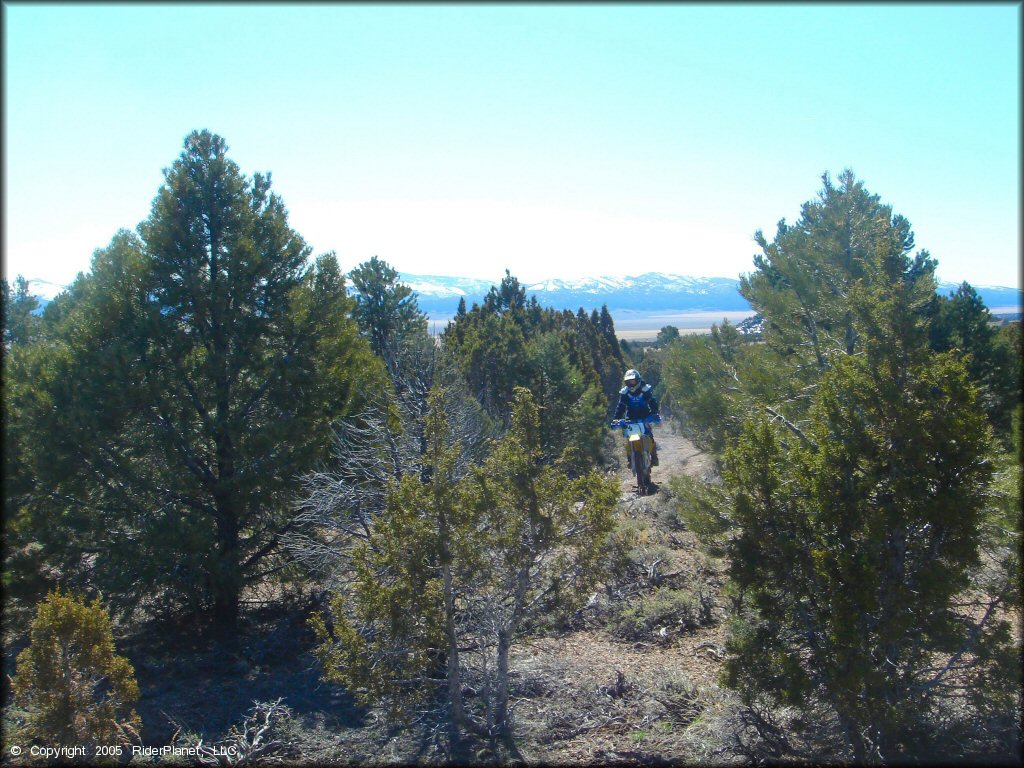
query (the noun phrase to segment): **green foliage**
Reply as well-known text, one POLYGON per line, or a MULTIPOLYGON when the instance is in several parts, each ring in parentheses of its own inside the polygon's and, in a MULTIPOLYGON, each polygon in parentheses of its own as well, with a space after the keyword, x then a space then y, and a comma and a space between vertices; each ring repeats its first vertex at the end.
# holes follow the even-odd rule
POLYGON ((1005 348, 1011 364, 1014 368, 1016 380, 1016 390, 1017 396, 1016 403, 1020 405, 1024 387, 1024 335, 1022 335, 1022 324, 1019 320, 1002 325, 998 331, 995 343, 1005 348))
POLYGON ((485 569, 477 575, 476 588, 488 591, 487 584, 506 591, 513 582, 524 591, 517 595, 519 614, 575 610, 603 569, 600 545, 613 527, 612 513, 618 498, 618 485, 597 471, 570 480, 560 465, 542 465, 539 410, 528 389, 516 388, 510 431, 495 447, 488 459, 468 476, 462 503, 471 510, 485 533, 481 550, 490 553, 485 569))
POLYGON ((708 337, 694 335, 686 337, 665 352, 661 359, 661 376, 667 394, 671 397, 674 414, 699 447, 720 452, 728 438, 738 430, 733 415, 734 406, 733 401, 738 390, 734 385, 734 373, 720 356, 708 337))
POLYGON ((539 408, 540 442, 543 453, 549 461, 570 452, 575 465, 581 470, 594 465, 598 460, 607 407, 607 403, 597 384, 587 384, 583 375, 569 360, 565 346, 557 334, 549 332, 534 336, 526 346, 527 365, 530 372, 529 387, 539 408))
POLYGON ((38 320, 34 314, 40 306, 38 298, 29 293, 27 280, 19 274, 15 280, 14 291, 4 277, 3 282, 2 304, 0 304, 0 314, 3 326, 3 342, 5 353, 14 345, 27 343, 34 337, 38 320))
POLYGON ((94 255, 93 268, 52 304, 44 317, 44 337, 11 360, 7 399, 20 465, 13 500, 33 539, 43 544, 46 559, 68 579, 101 587, 117 607, 127 610, 142 600, 152 610, 188 608, 208 614, 229 637, 237 620, 241 592, 277 565, 281 535, 288 524, 298 475, 326 457, 332 440, 331 422, 349 412, 365 391, 383 383, 383 370, 359 336, 342 275, 333 254, 309 263, 310 249, 288 225, 283 201, 270 191, 270 177, 246 178, 227 156, 224 140, 205 131, 190 134, 137 234, 122 232, 94 255))
POLYGON ((934 295, 934 262, 924 250, 911 259, 907 256, 915 245, 909 222, 880 201, 878 195, 870 194, 849 169, 842 173, 837 187, 825 173, 819 199, 803 204, 799 221, 791 227, 781 220, 774 240, 770 244, 759 230, 755 236, 763 252, 754 257, 755 273, 741 278, 740 292, 766 320, 765 342, 797 360, 797 371, 808 366, 823 371, 834 353, 854 354, 862 335, 847 297, 850 288, 859 282, 869 282, 878 277, 870 266, 878 262, 881 252, 897 269, 892 275, 909 284, 920 284, 924 297, 934 295))
POLYGON ((971 379, 980 389, 981 403, 994 426, 1000 433, 1009 436, 1011 412, 1021 398, 1020 365, 1020 350, 1013 348, 1009 332, 1002 334, 994 326, 994 319, 972 286, 964 282, 950 297, 938 297, 929 331, 931 345, 937 352, 956 350, 964 361, 971 379))
POLYGON ((1011 445, 1009 450, 999 452, 993 463, 995 479, 992 490, 993 494, 988 522, 1007 534, 1020 533, 1022 520, 1020 514, 1022 495, 1024 491, 1024 454, 1022 444, 1022 421, 1024 421, 1024 403, 1014 409, 1011 419, 1011 445))
POLYGON ((351 686, 367 704, 386 704, 394 717, 410 717, 440 702, 453 728, 492 740, 508 737, 508 652, 529 620, 577 608, 602 571, 602 544, 611 528, 616 485, 594 473, 572 480, 555 466, 541 464, 540 412, 528 390, 516 388, 508 435, 495 445, 489 457, 461 480, 455 476, 459 447, 449 441, 441 392, 433 393, 427 421, 429 479, 406 477, 393 490, 366 543, 354 551, 351 585, 332 599, 331 621, 320 615, 314 621, 325 678, 351 686), (482 693, 470 702, 462 700, 464 684, 482 693))
MULTIPOLYGON (((765 421, 751 423, 734 450, 727 455, 726 480, 736 492, 734 514, 741 531, 733 550, 731 576, 754 611, 750 626, 733 634, 725 673, 729 684, 748 692, 766 690, 783 703, 799 703, 812 694, 823 697, 836 712, 858 760, 875 750, 892 757, 922 746, 914 742, 936 697, 952 684, 932 655, 978 652, 975 631, 953 602, 970 584, 971 568, 978 563, 978 527, 989 479, 987 430, 963 368, 947 355, 900 366, 899 351, 878 360, 845 359, 823 378, 805 443, 798 443, 765 421)), ((993 620, 984 632, 1005 633, 1000 621, 993 620)), ((960 674, 970 674, 969 668, 953 666, 960 674)))
POLYGON ((30 631, 30 645, 18 655, 16 673, 12 680, 15 704, 26 712, 24 736, 46 746, 85 746, 91 753, 95 746, 127 745, 139 741, 140 719, 131 706, 140 695, 130 662, 116 653, 110 621, 98 599, 89 604, 79 598, 54 590, 39 604, 30 631))
POLYGON ((727 490, 723 484, 713 484, 685 475, 674 475, 669 482, 674 508, 688 529, 694 533, 705 547, 714 552, 721 552, 726 544, 729 533, 736 528, 730 513, 731 501, 727 490))
POLYGON ((371 347, 375 354, 386 360, 392 358, 400 348, 404 340, 417 333, 426 334, 426 316, 419 310, 415 295, 409 287, 398 282, 398 272, 385 262, 374 256, 370 261, 362 263, 349 273, 355 293, 356 307, 354 312, 361 333, 369 339, 371 347))
POLYGON ((656 337, 655 342, 655 346, 665 346, 681 338, 678 328, 674 326, 669 325, 661 328, 656 337))
MULTIPOLYGON (((33 313, 39 308, 38 299, 29 293, 27 280, 20 275, 16 278, 13 292, 7 280, 3 279, 2 310, 3 325, 4 413, 3 450, 5 498, 4 533, 5 538, 3 584, 6 595, 18 599, 29 598, 29 606, 34 602, 36 596, 45 592, 45 580, 40 577, 39 546, 32 540, 20 502, 31 489, 23 458, 19 451, 19 430, 12 416, 12 389, 8 386, 14 361, 27 354, 26 349, 38 337, 42 320, 33 313)), ((10 619, 12 606, 8 605, 8 619, 10 619)))
POLYGON ((741 433, 746 416, 770 403, 800 408, 814 385, 798 391, 794 386, 794 373, 787 358, 768 345, 750 342, 741 337, 734 327, 726 322, 721 327, 714 326, 709 336, 688 336, 664 351, 661 366, 663 397, 672 403, 673 413, 698 446, 718 454, 741 433))
POLYGON ((597 409, 607 410, 608 403, 618 390, 624 365, 611 317, 605 306, 588 314, 582 308, 576 313, 541 308, 534 297, 527 300, 525 289, 509 274, 468 312, 464 303, 443 334, 444 344, 459 363, 470 390, 488 412, 508 426, 513 389, 520 386, 530 388, 544 409, 545 431, 544 444, 547 455, 554 456, 571 443, 583 452, 585 461, 595 461, 597 409), (560 439, 555 437, 554 427, 557 420, 567 424, 560 439))
POLYGON ((459 509, 455 473, 458 445, 450 445, 444 417, 442 393, 436 390, 431 396, 426 430, 428 446, 426 482, 409 475, 389 491, 386 507, 375 521, 370 538, 356 547, 352 554, 353 573, 348 587, 332 596, 330 617, 319 615, 313 618, 313 627, 321 644, 317 650, 325 679, 347 685, 367 705, 387 704, 392 717, 407 716, 436 695, 436 684, 443 680, 443 654, 446 643, 445 600, 441 557, 453 537, 457 543, 466 521, 454 516, 459 509))
POLYGON ((879 202, 849 170, 844 172, 837 187, 825 174, 819 199, 804 204, 799 221, 791 227, 780 221, 775 239, 770 244, 760 231, 755 235, 763 253, 754 256, 755 272, 741 278, 740 292, 765 319, 764 343, 746 342, 728 322, 714 329, 711 338, 692 338, 670 348, 663 363, 663 377, 678 414, 701 445, 719 453, 738 436, 746 417, 769 408, 775 417, 798 425, 805 417, 820 376, 840 357, 862 353, 865 339, 881 327, 870 313, 855 310, 856 296, 896 281, 906 288, 907 309, 917 321, 931 315, 935 299, 934 262, 925 250, 909 256, 915 242, 907 220, 879 202))
POLYGON ((528 378, 524 321, 521 315, 504 312, 475 310, 466 315, 466 320, 452 322, 458 326, 445 331, 445 343, 459 361, 470 391, 490 415, 506 420, 508 416, 507 405, 511 400, 512 388, 528 378))
POLYGON ((972 571, 978 566, 979 524, 988 499, 990 434, 965 368, 951 355, 932 354, 927 344, 927 286, 901 252, 904 239, 893 233, 890 243, 859 264, 860 277, 846 295, 856 354, 828 354, 828 368, 818 381, 802 430, 787 421, 788 432, 762 418, 752 418, 726 459, 725 479, 734 496, 733 518, 740 531, 732 550, 731 577, 750 609, 730 637, 726 681, 752 698, 763 691, 785 705, 821 700, 834 711, 856 760, 876 754, 889 758, 927 750, 925 722, 939 698, 953 689, 953 673, 979 681, 996 657, 997 638, 1007 635, 1005 623, 990 616, 976 626, 956 603, 970 586, 972 571), (935 653, 953 656, 948 668, 936 663, 935 653), (954 663, 971 653, 971 663, 954 663))
POLYGON ((763 253, 755 257, 756 272, 741 279, 741 291, 765 320, 764 343, 747 342, 726 325, 704 339, 685 339, 667 350, 662 374, 685 423, 701 443, 724 453, 723 489, 701 488, 681 480, 675 485, 684 519, 714 545, 729 544, 731 589, 738 611, 729 636, 725 678, 751 704, 764 699, 803 709, 806 716, 829 709, 854 760, 893 759, 926 754, 934 745, 947 703, 968 698, 973 717, 992 718, 1017 706, 1007 681, 1017 677, 1005 612, 1019 604, 1019 566, 1009 554, 1016 535, 994 536, 1012 487, 1011 472, 995 478, 1007 488, 994 494, 991 433, 986 415, 1008 410, 991 396, 1005 361, 996 363, 986 314, 966 287, 946 303, 935 298, 934 262, 924 250, 912 256, 913 238, 908 221, 883 205, 847 170, 836 187, 826 176, 820 198, 804 205, 797 225, 780 224, 773 243, 757 234, 763 253))

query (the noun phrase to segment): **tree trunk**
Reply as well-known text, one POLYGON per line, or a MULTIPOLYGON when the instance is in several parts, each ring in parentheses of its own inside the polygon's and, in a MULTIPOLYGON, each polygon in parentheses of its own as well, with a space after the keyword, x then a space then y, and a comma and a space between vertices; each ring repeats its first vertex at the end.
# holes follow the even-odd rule
POLYGON ((228 496, 217 497, 216 532, 217 541, 216 556, 211 575, 211 586, 213 601, 213 623, 215 631, 220 638, 229 639, 237 637, 241 584, 240 571, 238 519, 233 508, 233 500, 228 496))
POLYGON ((450 720, 448 725, 449 739, 453 755, 460 750, 462 733, 472 733, 478 736, 486 735, 485 730, 480 728, 470 720, 465 710, 462 694, 462 679, 460 665, 459 640, 455 623, 455 592, 451 570, 451 555, 448 545, 450 533, 446 517, 442 511, 439 517, 440 554, 443 584, 443 596, 445 608, 446 666, 447 685, 450 708, 450 720))
POLYGON ((216 210, 210 210, 208 222, 210 280, 209 285, 210 315, 212 343, 211 367, 213 371, 216 396, 213 437, 216 449, 216 479, 214 489, 217 544, 213 578, 214 628, 218 636, 230 642, 237 637, 241 577, 239 516, 234 487, 234 448, 230 433, 231 403, 228 369, 229 348, 226 325, 229 321, 228 287, 224 283, 227 278, 221 275, 220 262, 221 252, 220 234, 221 222, 216 210))
MULTIPOLYGON (((512 614, 507 624, 498 632, 497 655, 497 686, 494 703, 494 732, 492 739, 496 746, 498 740, 507 747, 514 749, 511 726, 508 715, 509 685, 509 651, 521 617, 530 579, 530 563, 526 562, 519 570, 512 614)), ((532 519, 537 519, 536 513, 532 519)))
POLYGON ((469 730, 469 723, 464 710, 462 697, 460 663, 458 640, 454 620, 455 609, 450 563, 444 563, 442 567, 445 608, 445 626, 447 645, 447 684, 451 710, 452 723, 465 730, 469 730))
POLYGON ((509 696, 508 683, 508 658, 511 641, 511 632, 507 628, 498 633, 497 656, 497 675, 494 708, 494 729, 497 732, 490 735, 496 747, 499 738, 503 743, 508 741, 511 735, 508 720, 508 700, 509 696))

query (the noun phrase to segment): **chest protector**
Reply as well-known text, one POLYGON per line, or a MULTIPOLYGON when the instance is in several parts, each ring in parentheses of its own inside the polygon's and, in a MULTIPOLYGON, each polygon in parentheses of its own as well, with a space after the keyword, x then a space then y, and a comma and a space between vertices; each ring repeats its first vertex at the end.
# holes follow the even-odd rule
POLYGON ((648 384, 643 384, 638 392, 634 393, 627 387, 623 387, 620 391, 620 396, 624 399, 621 401, 625 403, 627 413, 632 418, 637 418, 648 415, 650 409, 648 399, 652 387, 648 384))

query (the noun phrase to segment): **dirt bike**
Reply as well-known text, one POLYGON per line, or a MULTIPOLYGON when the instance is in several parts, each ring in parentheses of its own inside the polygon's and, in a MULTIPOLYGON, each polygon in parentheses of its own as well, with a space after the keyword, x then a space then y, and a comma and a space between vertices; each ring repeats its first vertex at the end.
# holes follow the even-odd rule
POLYGON ((636 480, 636 488, 638 496, 644 496, 649 492, 651 481, 651 451, 653 444, 653 438, 649 429, 648 424, 660 423, 660 416, 654 415, 639 420, 617 419, 610 422, 610 426, 621 428, 627 441, 627 452, 630 469, 636 480))

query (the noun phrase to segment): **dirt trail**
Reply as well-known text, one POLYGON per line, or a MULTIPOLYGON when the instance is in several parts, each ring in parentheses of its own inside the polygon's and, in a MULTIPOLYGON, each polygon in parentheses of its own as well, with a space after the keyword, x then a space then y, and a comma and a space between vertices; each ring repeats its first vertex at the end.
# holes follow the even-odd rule
MULTIPOLYGON (((652 483, 656 486, 656 490, 662 490, 673 475, 682 474, 705 480, 709 479, 713 472, 713 461, 711 457, 697 448, 691 441, 682 434, 674 420, 666 419, 663 423, 655 427, 654 435, 658 449, 659 465, 652 469, 652 483)), ((635 481, 628 467, 624 463, 625 456, 618 471, 623 483, 624 494, 632 493, 635 481)))
POLYGON ((655 429, 660 464, 652 470, 653 494, 639 498, 623 454, 612 467, 623 487, 618 510, 619 520, 643 529, 651 547, 660 548, 659 579, 623 600, 608 602, 604 595, 596 595, 603 604, 593 622, 560 636, 534 640, 514 653, 513 668, 521 680, 531 679, 540 689, 519 702, 516 719, 529 736, 524 741, 533 747, 526 752, 528 761, 564 763, 645 763, 658 760, 700 762, 710 758, 701 752, 707 739, 702 733, 713 721, 725 634, 724 607, 717 596, 724 579, 724 564, 699 552, 694 536, 673 517, 670 477, 682 474, 709 481, 714 475, 713 458, 696 448, 670 419, 655 429), (654 594, 661 587, 712 594, 714 620, 695 629, 662 633, 652 630, 650 637, 628 640, 613 635, 607 629, 607 616, 654 594), (693 720, 680 720, 663 704, 666 683, 683 679, 696 689, 693 720), (622 681, 618 694, 612 692, 618 679, 622 681), (547 691, 537 680, 550 684, 547 691))

